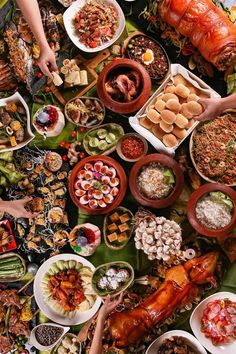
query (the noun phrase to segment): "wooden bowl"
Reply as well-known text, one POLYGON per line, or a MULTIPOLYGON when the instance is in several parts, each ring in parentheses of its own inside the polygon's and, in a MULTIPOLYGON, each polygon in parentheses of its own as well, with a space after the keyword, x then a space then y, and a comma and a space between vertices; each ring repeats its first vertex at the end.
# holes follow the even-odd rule
POLYGON ((148 150, 148 144, 145 138, 143 138, 140 134, 134 133, 127 133, 119 140, 116 147, 116 151, 119 156, 119 157, 125 161, 130 162, 135 162, 139 160, 147 154, 148 150), (143 152, 138 158, 134 159, 130 159, 125 156, 122 152, 121 147, 121 145, 123 141, 126 137, 135 137, 139 139, 143 142, 144 146, 144 148, 143 152))
POLYGON ((127 182, 126 175, 123 169, 118 162, 111 158, 107 156, 101 155, 97 155, 95 156, 91 156, 86 158, 82 160, 77 164, 76 164, 71 173, 69 180, 69 191, 71 198, 76 205, 88 213, 94 215, 102 214, 106 214, 116 208, 122 201, 124 197, 126 192, 127 182), (96 161, 101 161, 110 166, 115 168, 118 176, 120 180, 119 191, 118 195, 114 199, 112 203, 103 208, 99 208, 93 209, 86 205, 81 204, 78 198, 75 193, 74 184, 76 180, 78 172, 83 168, 86 163, 98 162, 96 161))
POLYGON ((157 153, 155 154, 151 154, 144 157, 142 159, 135 163, 131 170, 129 181, 129 185, 131 192, 135 198, 141 205, 158 209, 167 207, 174 203, 174 202, 180 195, 182 191, 184 184, 184 176, 182 171, 177 162, 172 158, 164 154, 157 153), (171 169, 175 176, 176 182, 174 187, 171 193, 166 197, 162 199, 150 199, 146 197, 140 192, 137 179, 140 172, 143 167, 153 162, 159 163, 171 169))
POLYGON ((187 213, 188 219, 190 223, 197 232, 203 235, 211 237, 222 237, 228 234, 234 227, 236 220, 236 192, 232 189, 224 184, 214 183, 207 183, 202 186, 193 192, 188 202, 187 209, 187 213), (196 216, 196 205, 199 200, 206 194, 215 191, 220 191, 224 193, 230 197, 233 203, 234 208, 232 218, 230 223, 226 226, 220 229, 211 229, 207 228, 199 222, 196 216))
POLYGON ((149 75, 145 68, 140 64, 132 60, 120 58, 121 59, 117 59, 104 67, 98 78, 97 86, 97 90, 99 97, 105 106, 112 111, 118 113, 125 114, 134 112, 140 109, 145 103, 149 97, 151 90, 151 80, 149 75), (105 89, 105 85, 109 77, 111 77, 113 72, 115 72, 121 70, 121 73, 128 70, 137 72, 140 77, 141 86, 139 95, 136 98, 129 102, 122 102, 116 101, 107 93, 105 89))

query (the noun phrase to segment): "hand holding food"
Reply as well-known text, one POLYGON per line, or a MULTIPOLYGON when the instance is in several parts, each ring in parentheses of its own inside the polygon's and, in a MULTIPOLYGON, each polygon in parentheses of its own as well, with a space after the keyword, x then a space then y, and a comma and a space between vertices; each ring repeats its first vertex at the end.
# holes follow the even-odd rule
POLYGON ((119 296, 114 299, 111 299, 109 295, 106 298, 104 303, 100 309, 99 312, 99 317, 102 319, 106 319, 110 314, 122 301, 123 297, 123 293, 120 293, 119 296))
POLYGON ((204 112, 198 116, 195 117, 195 119, 201 121, 205 121, 213 119, 220 115, 224 110, 228 109, 232 109, 236 108, 236 94, 231 95, 225 98, 215 98, 203 99, 203 98, 198 101, 204 108, 204 112))
POLYGON ((56 63, 55 54, 52 50, 48 44, 40 48, 40 56, 38 60, 38 64, 41 70, 45 75, 49 77, 53 80, 53 76, 52 72, 54 71, 57 72, 58 70, 57 64, 56 63))
POLYGON ((0 201, 0 211, 3 211, 8 213, 14 217, 15 218, 33 218, 37 216, 37 213, 33 213, 25 209, 25 205, 31 201, 32 201, 32 197, 25 197, 27 198, 11 201, 0 201))

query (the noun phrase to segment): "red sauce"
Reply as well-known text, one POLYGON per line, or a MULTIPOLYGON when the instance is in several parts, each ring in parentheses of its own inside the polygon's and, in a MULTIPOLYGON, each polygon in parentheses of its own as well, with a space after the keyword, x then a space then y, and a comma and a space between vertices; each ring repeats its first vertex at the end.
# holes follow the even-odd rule
POLYGON ((143 154, 144 150, 144 145, 143 141, 139 138, 134 136, 130 136, 125 138, 124 138, 122 142, 121 143, 121 151, 124 156, 129 159, 136 159, 140 157, 143 154))

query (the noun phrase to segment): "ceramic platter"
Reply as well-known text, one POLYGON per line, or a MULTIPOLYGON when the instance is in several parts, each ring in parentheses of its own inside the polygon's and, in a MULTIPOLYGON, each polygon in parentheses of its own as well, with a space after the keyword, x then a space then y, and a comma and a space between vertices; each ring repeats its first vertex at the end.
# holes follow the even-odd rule
POLYGON ((48 271, 52 264, 60 260, 64 260, 65 261, 70 260, 74 260, 81 263, 85 266, 89 267, 93 272, 96 268, 89 261, 84 258, 77 255, 71 254, 61 254, 48 259, 46 262, 45 261, 39 269, 35 277, 34 284, 34 294, 36 302, 40 310, 51 320, 62 325, 70 326, 79 324, 83 323, 87 321, 96 313, 99 308, 101 303, 101 300, 98 296, 92 308, 87 311, 81 312, 77 311, 75 316, 71 319, 67 317, 63 316, 59 313, 55 311, 50 307, 48 306, 44 300, 43 291, 41 284, 44 276, 47 271, 48 271))

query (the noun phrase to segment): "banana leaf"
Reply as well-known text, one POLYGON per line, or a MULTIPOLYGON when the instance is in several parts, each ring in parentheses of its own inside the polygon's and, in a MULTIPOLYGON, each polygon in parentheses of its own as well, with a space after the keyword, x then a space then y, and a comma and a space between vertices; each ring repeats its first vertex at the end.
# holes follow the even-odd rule
POLYGON ((226 274, 224 278, 221 286, 220 291, 225 291, 229 292, 236 293, 236 262, 234 262, 229 269, 226 274))

